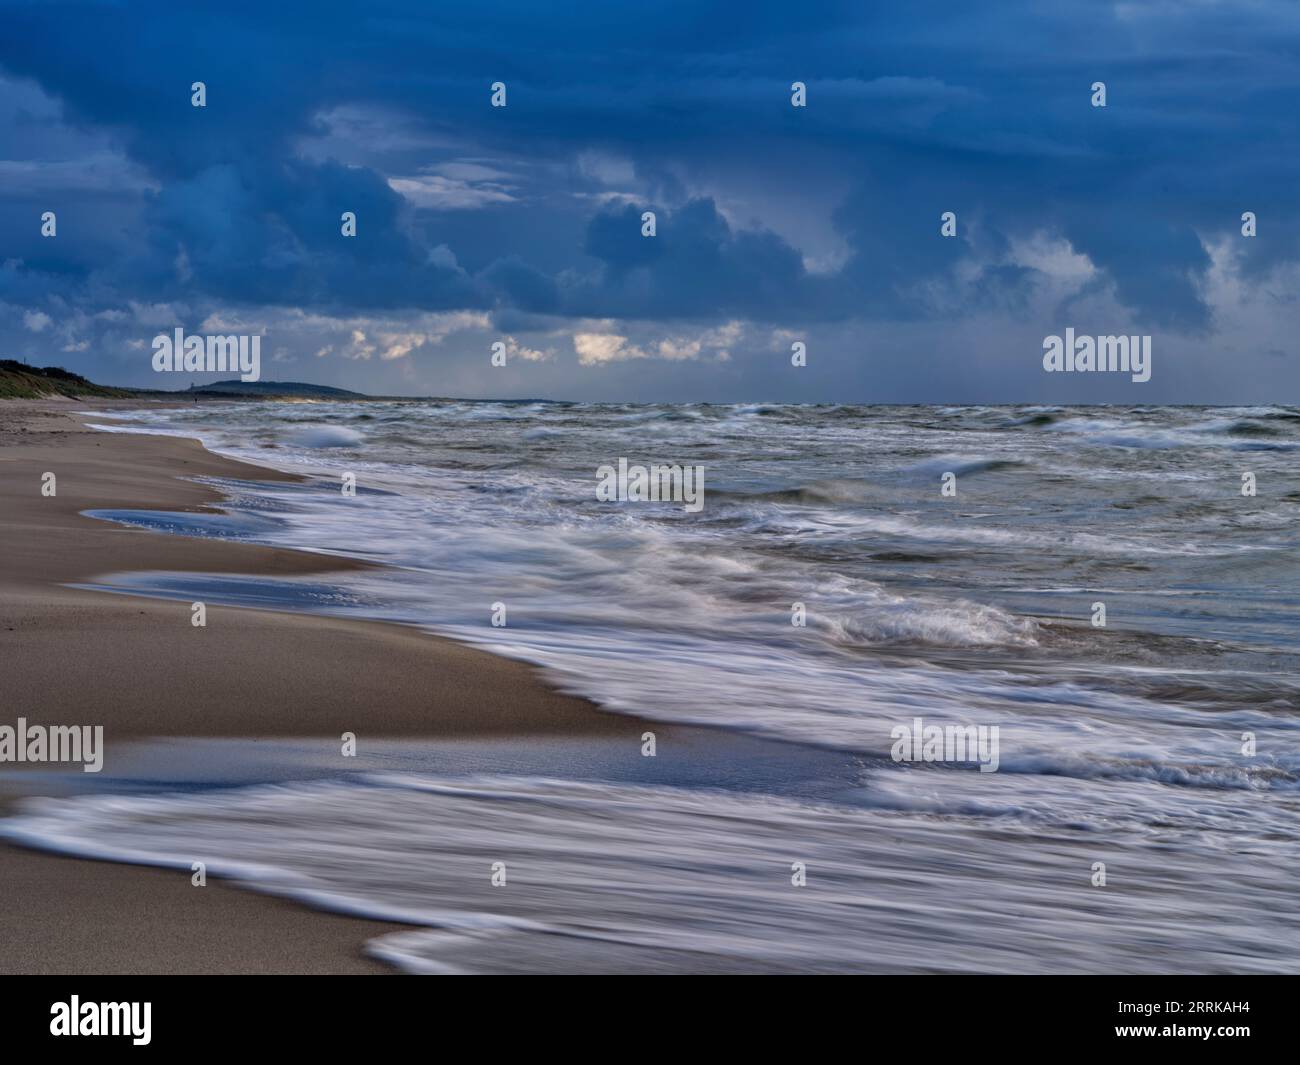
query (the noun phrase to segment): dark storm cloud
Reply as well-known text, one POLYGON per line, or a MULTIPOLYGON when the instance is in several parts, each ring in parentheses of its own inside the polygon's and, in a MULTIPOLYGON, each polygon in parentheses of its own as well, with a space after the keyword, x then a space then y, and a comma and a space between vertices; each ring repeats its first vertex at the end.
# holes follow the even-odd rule
POLYGON ((716 4, 677 1, 651 4, 393 3, 354 5, 3 4, 0 68, 23 105, 0 110, 6 195, 0 209, 8 262, 0 275, 0 299, 19 306, 57 299, 89 315, 127 302, 287 306, 336 314, 484 310, 500 322, 606 319, 714 324, 735 319, 789 326, 950 320, 1026 307, 1040 278, 1008 251, 1039 232, 1066 240, 1099 271, 1084 293, 1104 289, 1146 326, 1203 335, 1213 324, 1201 279, 1209 263, 1202 237, 1237 234, 1242 210, 1258 211, 1262 238, 1238 243, 1241 276, 1260 280, 1297 257, 1297 16, 1292 5, 1061 4, 716 4), (34 219, 50 205, 60 210, 60 240, 41 241, 34 219), (938 238, 939 214, 950 209, 961 219, 957 240, 938 238), (489 84, 507 82, 509 107, 488 107, 489 84), (807 82, 809 107, 789 107, 791 81, 807 82), (339 237, 341 211, 358 213, 357 239, 339 237), (641 211, 657 211, 658 237, 640 237, 641 211), (1089 86, 1106 81, 1109 107, 1088 106, 1089 86), (208 107, 190 107, 191 82, 207 83, 208 107))
POLYGON ((656 237, 642 237, 642 209, 630 206, 597 215, 588 226, 584 251, 601 262, 603 269, 568 290, 565 310, 579 316, 652 317, 749 317, 759 319, 804 320, 825 305, 824 287, 808 277, 798 253, 774 234, 758 231, 734 232, 709 199, 691 200, 675 211, 656 210, 656 237))

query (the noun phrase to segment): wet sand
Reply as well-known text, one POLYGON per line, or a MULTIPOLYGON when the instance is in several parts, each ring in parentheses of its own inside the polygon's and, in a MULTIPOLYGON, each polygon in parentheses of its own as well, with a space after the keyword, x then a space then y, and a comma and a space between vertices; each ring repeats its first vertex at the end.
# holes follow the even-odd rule
MULTIPOLYGON (((81 516, 92 508, 211 509, 220 504, 218 491, 183 479, 202 476, 294 481, 292 476, 212 455, 191 439, 97 432, 76 418, 83 405, 57 401, 4 401, 0 406, 0 643, 8 708, 0 723, 102 724, 108 760, 118 745, 149 737, 341 737, 499 738, 504 743, 540 736, 564 740, 623 739, 634 745, 647 724, 552 690, 532 667, 401 626, 211 605, 205 627, 193 627, 189 605, 63 587, 111 572, 150 570, 280 575, 327 573, 362 563, 323 555, 153 533, 81 516), (42 496, 42 474, 55 473, 56 495, 42 496)), ((210 881, 204 890, 191 887, 189 874, 67 858, 1 845, 0 971, 14 973, 385 972, 361 952, 365 940, 401 926, 320 913, 210 881)), ((31 788, 13 767, 0 767, 0 793, 7 808, 31 788)), ((139 403, 95 400, 95 410, 139 403)))

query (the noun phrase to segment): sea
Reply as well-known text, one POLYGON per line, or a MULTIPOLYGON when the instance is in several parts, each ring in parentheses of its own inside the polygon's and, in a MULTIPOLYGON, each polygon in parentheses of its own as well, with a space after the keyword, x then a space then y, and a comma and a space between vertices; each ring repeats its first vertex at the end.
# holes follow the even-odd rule
POLYGON ((103 431, 194 436, 215 452, 303 476, 301 483, 212 480, 229 497, 223 513, 93 511, 94 518, 171 533, 218 537, 370 560, 383 566, 303 579, 167 573, 106 574, 94 584, 107 591, 400 622, 538 666, 550 683, 610 710, 719 739, 710 756, 663 747, 649 757, 503 756, 474 745, 394 744, 353 773, 313 764, 287 743, 277 770, 213 772, 252 756, 236 742, 197 741, 164 771, 35 801, 0 826, 6 837, 73 853, 186 868, 202 852, 209 872, 313 906, 400 922, 367 950, 409 972, 1300 972, 1300 408, 614 404, 450 401, 238 402, 107 412, 91 420, 103 431), (599 469, 621 462, 700 469, 704 505, 598 498, 599 469), (997 736, 997 766, 899 753, 899 736, 927 726, 971 726, 997 736))

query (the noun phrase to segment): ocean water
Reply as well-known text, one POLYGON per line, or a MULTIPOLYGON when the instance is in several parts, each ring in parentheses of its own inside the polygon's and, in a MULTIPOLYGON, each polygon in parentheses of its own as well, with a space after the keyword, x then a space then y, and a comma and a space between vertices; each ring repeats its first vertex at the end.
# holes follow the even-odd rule
POLYGON ((557 685, 620 711, 838 751, 858 767, 856 784, 827 798, 763 788, 658 787, 620 780, 408 772, 231 788, 217 793, 52 799, 6 831, 56 846, 187 865, 194 846, 254 886, 429 927, 376 941, 375 952, 412 970, 635 969, 973 971, 1299 971, 1300 765, 1300 409, 624 405, 434 402, 339 404, 228 404, 115 416, 105 429, 195 435, 216 451, 307 476, 302 485, 218 481, 232 499, 226 516, 102 511, 103 519, 384 561, 392 568, 300 582, 173 574, 111 575, 103 586, 151 594, 400 620, 542 666, 557 685), (891 728, 922 721, 999 728, 999 769, 891 761, 891 728), (705 507, 596 500, 596 468, 619 461, 703 466, 705 507), (518 870, 512 887, 482 890, 491 859, 518 870), (808 863, 808 886, 790 885, 794 861, 808 863), (940 495, 943 473, 956 474, 957 496, 940 495), (1107 864, 1107 886, 1091 886, 1095 862, 1107 864), (507 626, 490 625, 495 602, 506 605, 507 626), (1092 625, 1093 603, 1105 603, 1106 627, 1092 625), (339 491, 346 473, 356 477, 355 499, 339 491), (791 625, 794 603, 806 609, 807 625, 791 625), (1242 495, 1243 474, 1253 474, 1258 494, 1242 495))

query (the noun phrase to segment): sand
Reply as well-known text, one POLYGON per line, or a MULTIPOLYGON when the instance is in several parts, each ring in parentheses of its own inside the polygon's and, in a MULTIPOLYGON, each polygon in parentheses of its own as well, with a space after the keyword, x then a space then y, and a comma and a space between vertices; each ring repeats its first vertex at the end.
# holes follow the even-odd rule
MULTIPOLYGON (((212 605, 204 628, 191 625, 189 605, 65 587, 106 574, 138 569, 284 575, 326 573, 360 563, 316 554, 153 533, 86 517, 80 511, 97 508, 214 509, 222 498, 216 490, 181 479, 203 475, 290 481, 291 476, 214 456, 191 439, 97 432, 77 416, 79 404, 55 401, 5 401, 0 403, 0 646, 6 707, 0 722, 102 724, 110 758, 115 746, 143 737, 268 736, 449 737, 552 738, 639 737, 646 723, 553 691, 533 668, 401 626, 212 605), (40 493, 43 472, 56 473, 57 495, 40 493)), ((321 913, 219 884, 193 889, 188 874, 67 858, 0 845, 0 973, 384 972, 361 952, 365 940, 400 926, 321 913)), ((11 800, 22 774, 2 774, 11 800)), ((95 401, 95 410, 132 403, 95 401)))

